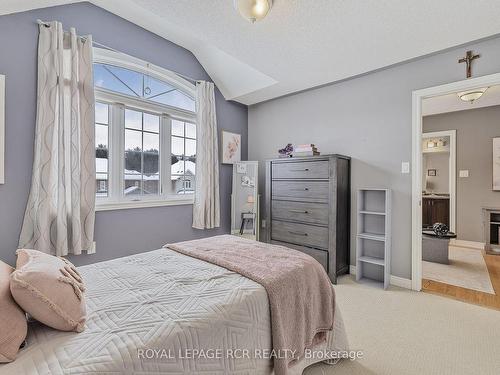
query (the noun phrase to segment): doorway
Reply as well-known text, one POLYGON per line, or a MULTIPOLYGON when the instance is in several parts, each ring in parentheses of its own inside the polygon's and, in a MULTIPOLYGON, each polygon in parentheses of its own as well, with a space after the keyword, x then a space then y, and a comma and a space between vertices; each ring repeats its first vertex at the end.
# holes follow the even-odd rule
MULTIPOLYGON (((461 92, 499 85, 500 83, 500 74, 493 74, 491 75, 469 79, 448 84, 415 91, 413 93, 412 148, 412 162, 413 166, 412 177, 412 289, 419 291, 422 290, 422 244, 423 209, 422 205, 424 200, 423 192, 425 193, 434 187, 427 185, 424 173, 429 173, 433 178, 434 168, 424 168, 423 154, 424 136, 435 136, 430 134, 423 135, 423 100, 425 99, 454 94, 461 92)), ((449 227, 451 231, 456 231, 456 188, 451 180, 452 176, 449 176, 449 208, 449 227), (452 199, 455 200, 452 204, 452 199)), ((450 165, 454 158, 450 157, 449 169, 450 175, 456 170, 456 166, 450 165)), ((449 139, 451 147, 453 133, 446 134, 449 139)), ((435 134, 438 138, 446 135, 442 134, 435 134)), ((494 260, 500 265, 500 257, 494 260)), ((454 142, 456 145, 456 137, 454 142)))
POLYGON ((426 132, 424 128, 422 136, 422 228, 430 229, 434 223, 443 223, 448 227, 451 232, 456 233, 456 130, 450 130, 426 132))

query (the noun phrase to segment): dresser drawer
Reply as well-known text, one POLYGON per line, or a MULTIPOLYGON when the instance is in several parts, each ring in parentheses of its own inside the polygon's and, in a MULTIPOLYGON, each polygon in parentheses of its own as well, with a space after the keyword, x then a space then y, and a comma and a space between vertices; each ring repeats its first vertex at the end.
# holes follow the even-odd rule
POLYGON ((310 256, 318 261, 324 268, 328 274, 328 252, 324 250, 315 249, 306 247, 273 240, 271 243, 277 245, 287 247, 296 250, 300 251, 310 256))
POLYGON ((328 203, 329 191, 329 181, 273 181, 272 188, 272 199, 293 199, 305 201, 328 203))
POLYGON ((272 179, 329 179, 329 166, 328 161, 324 160, 322 161, 292 162, 274 163, 272 165, 272 179))
POLYGON ((307 203, 290 201, 274 200, 272 202, 272 210, 271 214, 273 219, 277 219, 303 222, 308 223, 324 225, 328 225, 329 219, 329 205, 322 203, 307 203))
POLYGON ((284 241, 301 245, 328 249, 328 228, 304 224, 284 222, 277 220, 272 220, 271 237, 272 240, 284 241))

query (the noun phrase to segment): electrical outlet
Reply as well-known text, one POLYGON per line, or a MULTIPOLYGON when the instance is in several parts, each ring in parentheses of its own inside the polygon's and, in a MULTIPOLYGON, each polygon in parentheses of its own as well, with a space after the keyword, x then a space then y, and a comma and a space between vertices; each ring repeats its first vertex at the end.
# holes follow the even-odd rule
POLYGON ((401 167, 401 173, 404 174, 409 174, 410 172, 410 163, 408 162, 402 162, 401 167))
POLYGON ((469 170, 460 170, 459 173, 459 177, 462 178, 468 178, 469 176, 469 170))

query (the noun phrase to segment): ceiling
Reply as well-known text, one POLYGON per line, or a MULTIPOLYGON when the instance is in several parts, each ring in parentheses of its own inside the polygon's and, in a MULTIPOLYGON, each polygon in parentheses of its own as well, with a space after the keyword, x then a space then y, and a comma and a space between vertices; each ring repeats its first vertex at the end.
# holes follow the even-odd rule
MULTIPOLYGON (((251 25, 234 10, 231 0, 90 0, 95 4, 192 51, 217 85, 226 98, 250 105, 302 90, 341 80, 404 61, 500 33, 500 7, 496 0, 375 0, 275 0, 272 10, 263 21, 251 25), (463 27, 470 24, 470 19, 475 21, 473 27, 463 27)), ((71 0, 2 0, 1 14, 67 3, 78 2, 71 0)))
POLYGON ((488 88, 481 98, 472 103, 461 101, 455 93, 424 99, 422 103, 422 112, 423 116, 466 110, 474 109, 492 106, 500 105, 500 86, 496 85, 488 88))

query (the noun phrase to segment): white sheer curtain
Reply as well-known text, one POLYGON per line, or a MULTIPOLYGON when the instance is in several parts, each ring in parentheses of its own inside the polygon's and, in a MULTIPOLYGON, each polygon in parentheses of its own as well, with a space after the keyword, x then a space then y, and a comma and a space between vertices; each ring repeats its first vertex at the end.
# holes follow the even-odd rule
POLYGON ((221 226, 220 225, 219 171, 217 123, 214 90, 214 84, 210 82, 198 81, 196 87, 197 129, 197 145, 195 185, 195 201, 193 207, 193 228, 200 229, 209 229, 221 226))
POLYGON ((94 133, 94 97, 92 60, 92 41, 90 36, 83 38, 77 36, 74 29, 64 33, 61 22, 52 22, 47 25, 40 25, 38 52, 38 86, 36 126, 32 182, 18 247, 34 249, 59 256, 94 251, 93 241, 95 212, 95 156, 94 133))

